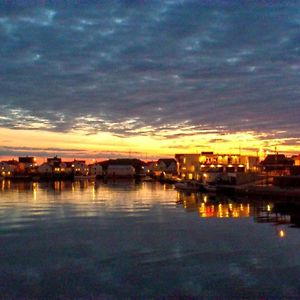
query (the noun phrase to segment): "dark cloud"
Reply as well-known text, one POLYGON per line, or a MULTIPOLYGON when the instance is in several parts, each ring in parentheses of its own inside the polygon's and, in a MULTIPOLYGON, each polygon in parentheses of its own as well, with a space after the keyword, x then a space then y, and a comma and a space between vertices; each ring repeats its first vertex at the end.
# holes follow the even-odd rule
MULTIPOLYGON (((190 135, 212 129, 217 133, 242 131, 269 132, 273 134, 284 131, 280 136, 298 138, 300 98, 299 82, 300 60, 300 7, 298 1, 252 1, 219 1, 213 2, 183 1, 31 1, 26 3, 18 1, 3 1, 0 10, 0 127, 26 129, 42 129, 60 132, 80 129, 92 134, 101 131, 108 131, 118 136, 136 135, 140 134, 161 137, 171 137, 166 128, 180 125, 184 135, 190 135)), ((176 138, 181 134, 174 133, 172 137, 176 138)))

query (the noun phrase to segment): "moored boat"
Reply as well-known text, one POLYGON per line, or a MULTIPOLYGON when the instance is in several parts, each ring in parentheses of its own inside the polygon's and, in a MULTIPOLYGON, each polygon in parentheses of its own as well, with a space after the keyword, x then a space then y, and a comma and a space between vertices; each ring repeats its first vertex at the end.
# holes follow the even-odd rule
POLYGON ((218 187, 214 184, 210 184, 208 183, 203 186, 206 192, 216 192, 217 188, 218 187))
POLYGON ((176 183, 175 182, 175 187, 177 190, 188 191, 200 191, 201 187, 201 184, 199 182, 193 181, 184 181, 176 183))

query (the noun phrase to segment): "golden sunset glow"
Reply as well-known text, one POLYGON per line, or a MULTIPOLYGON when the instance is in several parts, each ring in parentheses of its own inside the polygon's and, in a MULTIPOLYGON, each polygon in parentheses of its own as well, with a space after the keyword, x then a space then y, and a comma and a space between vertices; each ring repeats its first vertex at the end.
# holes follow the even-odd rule
POLYGON ((49 156, 58 155, 64 157, 75 158, 73 157, 95 158, 99 159, 118 156, 123 157, 133 156, 145 159, 157 158, 163 156, 174 156, 175 153, 199 153, 202 151, 213 151, 216 153, 230 153, 257 154, 262 158, 268 153, 277 145, 281 152, 288 153, 296 153, 300 152, 300 147, 280 145, 282 141, 277 139, 271 140, 264 140, 262 135, 257 135, 253 132, 246 132, 230 133, 223 135, 213 133, 204 135, 200 133, 190 136, 184 135, 184 130, 181 137, 179 129, 177 138, 167 138, 163 136, 151 136, 139 135, 126 137, 119 137, 107 132, 103 132, 91 135, 87 135, 85 131, 73 131, 65 133, 61 133, 38 130, 17 130, 0 128, 0 142, 7 150, 7 154, 1 155, 8 157, 15 157, 19 155, 33 155, 39 157, 43 156, 43 152, 49 156), (210 142, 214 139, 214 143, 210 142))

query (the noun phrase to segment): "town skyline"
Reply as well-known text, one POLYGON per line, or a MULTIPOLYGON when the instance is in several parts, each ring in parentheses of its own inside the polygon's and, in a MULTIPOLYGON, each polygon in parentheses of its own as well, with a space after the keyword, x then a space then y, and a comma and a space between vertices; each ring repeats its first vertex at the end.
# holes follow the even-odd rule
POLYGON ((197 153, 203 151, 252 154, 277 151, 290 155, 300 153, 299 119, 297 112, 300 108, 299 87, 299 24, 300 12, 296 1, 286 1, 284 5, 276 2, 250 3, 243 1, 234 1, 229 4, 223 1, 210 2, 186 1, 102 1, 68 2, 67 6, 57 1, 32 1, 28 3, 16 1, 3 1, 0 5, 0 33, 1 39, 0 80, 0 158, 4 158, 32 155, 43 158, 57 155, 64 158, 102 159, 131 156, 153 159, 161 157, 171 157, 176 153, 197 153))

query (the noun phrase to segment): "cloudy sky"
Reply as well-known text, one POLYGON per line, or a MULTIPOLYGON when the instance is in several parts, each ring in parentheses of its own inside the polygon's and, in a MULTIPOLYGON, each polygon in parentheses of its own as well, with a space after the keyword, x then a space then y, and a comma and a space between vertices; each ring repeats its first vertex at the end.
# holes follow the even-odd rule
POLYGON ((236 152, 240 150, 251 153, 277 148, 283 152, 300 152, 300 1, 188 1, 180 0, 136 1, 130 0, 110 1, 23 1, 3 0, 0 6, 0 155, 7 156, 31 153, 41 156, 56 154, 68 157, 107 157, 135 155, 141 158, 211 150, 217 152, 236 152))

